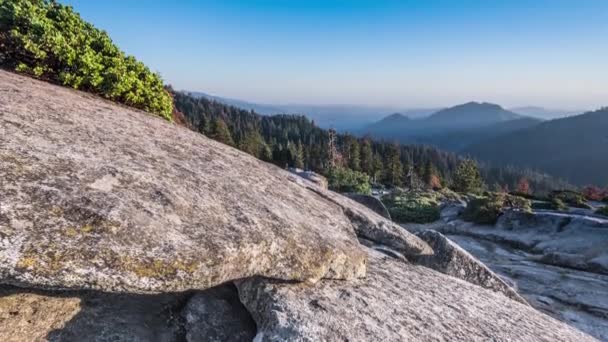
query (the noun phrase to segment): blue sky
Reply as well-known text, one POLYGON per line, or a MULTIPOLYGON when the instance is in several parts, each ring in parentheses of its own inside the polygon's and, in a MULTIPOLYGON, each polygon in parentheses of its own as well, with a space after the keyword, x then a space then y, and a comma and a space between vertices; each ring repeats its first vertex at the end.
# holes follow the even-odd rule
POLYGON ((445 106, 473 100, 494 102, 508 106, 533 105, 574 109, 589 109, 608 104, 608 0, 506 0, 450 1, 296 0, 214 1, 61 0, 71 5, 87 20, 107 32, 121 48, 146 63, 176 88, 202 91, 216 95, 266 103, 343 104, 389 105, 402 107, 445 106))

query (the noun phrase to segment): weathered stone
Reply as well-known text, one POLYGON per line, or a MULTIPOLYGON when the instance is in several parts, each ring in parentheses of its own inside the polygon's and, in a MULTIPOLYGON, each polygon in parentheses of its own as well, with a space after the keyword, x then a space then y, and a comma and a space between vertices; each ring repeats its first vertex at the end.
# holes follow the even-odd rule
POLYGON ((201 341, 212 342, 229 342, 252 341, 256 334, 256 327, 255 323, 247 311, 239 300, 239 296, 237 291, 233 284, 229 284, 199 292, 192 296, 184 309, 182 314, 185 319, 186 339, 189 342, 197 342, 201 341))
POLYGON ((257 275, 287 280, 316 281, 322 277, 348 279, 364 276, 366 256, 356 239, 354 228, 366 236, 384 234, 409 253, 422 252, 429 247, 413 235, 398 231, 389 222, 361 205, 349 211, 344 208, 355 202, 306 182, 301 184, 288 172, 179 126, 173 125, 159 118, 105 101, 90 95, 0 71, 0 208, 0 282, 33 287, 96 289, 107 291, 156 292, 208 288, 228 281, 257 275))
POLYGON ((362 204, 373 211, 386 219, 391 220, 390 214, 388 210, 381 200, 375 197, 368 195, 353 193, 346 193, 345 196, 357 202, 362 204))
POLYGON ((180 314, 180 310, 188 296, 181 294, 145 295, 111 294, 92 291, 82 291, 42 292, 3 286, 0 290, 0 341, 133 341, 138 342, 157 341, 162 342, 179 341, 185 334, 180 314))
POLYGON ((422 256, 416 258, 416 263, 425 266, 429 267, 440 272, 466 281, 493 291, 501 293, 514 300, 527 304, 525 300, 512 288, 496 274, 466 251, 439 232, 432 230, 427 230, 416 233, 416 235, 426 242, 433 248, 434 254, 422 256))
POLYGON ((466 208, 466 202, 462 201, 463 202, 450 202, 442 204, 440 211, 440 217, 443 221, 448 222, 459 218, 466 208))
POLYGON ((367 278, 347 282, 324 280, 314 285, 280 283, 275 281, 258 278, 237 283, 242 301, 254 318, 258 327, 257 341, 470 341, 595 341, 591 337, 539 312, 528 306, 512 300, 501 294, 440 273, 425 267, 405 263, 382 255, 369 249, 370 254, 367 278))
POLYGON ((335 192, 309 187, 311 190, 316 192, 323 197, 339 206, 350 220, 354 227, 358 237, 369 240, 392 249, 408 257, 423 255, 429 255, 433 253, 428 244, 393 222, 389 221, 367 208, 363 205, 335 192))
MULTIPOLYGON (((587 272, 569 268, 558 267, 537 262, 530 261, 530 253, 503 244, 468 236, 450 235, 449 238, 478 258, 486 265, 512 283, 516 284, 518 293, 524 297, 530 305, 597 338, 601 341, 608 341, 608 275, 587 272)), ((488 227, 479 227, 481 231, 488 227)))

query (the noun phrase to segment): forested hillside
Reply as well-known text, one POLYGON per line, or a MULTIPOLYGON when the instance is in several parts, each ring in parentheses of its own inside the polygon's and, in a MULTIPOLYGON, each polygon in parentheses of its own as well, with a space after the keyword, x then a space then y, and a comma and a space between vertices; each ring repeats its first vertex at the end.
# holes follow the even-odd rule
MULTIPOLYGON (((335 154, 329 146, 330 132, 320 128, 303 116, 291 115, 264 116, 205 98, 196 98, 181 92, 174 92, 175 108, 184 115, 192 127, 209 137, 234 146, 259 158, 273 163, 281 167, 291 166, 308 169, 324 174, 328 173, 332 162, 342 168, 363 173, 371 179, 388 186, 408 186, 413 182, 417 185, 450 185, 455 170, 461 160, 457 155, 441 151, 432 147, 420 145, 403 145, 391 142, 375 140, 368 137, 360 138, 346 134, 335 134, 335 154)), ((528 179, 533 190, 540 192, 568 186, 548 176, 529 171, 525 171, 514 168, 499 168, 483 167, 481 173, 489 187, 514 189, 522 178, 528 179)))
POLYGON ((563 178, 573 183, 581 185, 590 184, 601 186, 608 185, 608 119, 608 107, 600 110, 576 116, 548 121, 533 127, 488 140, 470 147, 467 152, 481 159, 489 161, 497 165, 515 165, 535 168, 563 178))

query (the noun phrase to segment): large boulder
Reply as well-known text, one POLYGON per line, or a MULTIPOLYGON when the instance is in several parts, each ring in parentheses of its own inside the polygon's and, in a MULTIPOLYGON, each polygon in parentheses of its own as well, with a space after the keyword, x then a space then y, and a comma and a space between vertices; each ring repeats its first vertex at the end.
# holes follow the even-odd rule
POLYGON ((478 341, 596 341, 590 337, 521 303, 512 300, 501 294, 437 272, 428 268, 402 262, 369 249, 369 262, 367 278, 347 282, 324 280, 314 285, 285 283, 259 278, 242 281, 237 285, 241 299, 257 323, 258 331, 255 341, 478 341))
POLYGON ((503 294, 512 299, 523 303, 527 303, 513 288, 487 267, 473 256, 439 232, 432 230, 418 231, 416 235, 429 244, 435 252, 431 255, 427 255, 419 256, 416 260, 417 264, 426 266, 443 273, 503 294))
POLYGON ((364 205, 378 214, 387 219, 391 220, 390 214, 388 210, 381 200, 373 196, 369 195, 353 193, 346 193, 344 195, 353 200, 364 205))
POLYGON ((111 103, 89 95, 6 72, 0 71, 0 207, 0 283, 31 287, 93 289, 144 293, 208 288, 230 280, 256 276, 313 282, 323 278, 352 279, 365 275, 366 256, 357 241, 356 233, 382 240, 408 254, 428 253, 430 249, 425 243, 352 200, 323 189, 286 171, 196 133, 153 116, 111 103))

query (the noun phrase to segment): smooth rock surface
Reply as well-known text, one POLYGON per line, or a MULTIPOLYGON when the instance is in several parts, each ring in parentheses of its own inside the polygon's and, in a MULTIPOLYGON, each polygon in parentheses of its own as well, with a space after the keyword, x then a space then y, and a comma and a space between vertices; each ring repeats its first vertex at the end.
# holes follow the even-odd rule
POLYGON ((208 288, 228 281, 257 275, 281 279, 314 282, 323 277, 345 279, 358 278, 365 274, 366 256, 357 241, 355 232, 382 240, 408 254, 417 254, 430 251, 425 243, 352 200, 322 189, 279 168, 156 117, 105 101, 89 95, 0 70, 0 252, 0 282, 31 287, 97 289, 106 291, 153 292, 208 288))
POLYGON ((429 267, 442 273, 452 276, 493 291, 501 293, 514 300, 527 304, 525 300, 509 285, 482 263, 466 251, 439 232, 431 230, 417 232, 416 235, 426 242, 433 248, 434 254, 427 256, 421 256, 416 259, 417 264, 429 267))
POLYGON ((455 235, 449 235, 450 239, 454 241, 478 258, 485 264, 517 287, 518 291, 532 306, 593 336, 603 341, 608 341, 608 275, 587 272, 574 269, 548 265, 534 261, 528 252, 507 245, 469 236, 455 235))
POLYGON ((541 262, 598 273, 608 274, 608 219, 603 219, 566 213, 542 212, 527 213, 518 211, 508 211, 500 217, 495 226, 480 226, 459 220, 452 221, 444 224, 439 223, 433 224, 431 228, 446 234, 466 235, 499 243, 523 250, 535 255, 536 259, 541 262))
POLYGON ((258 278, 237 283, 241 300, 255 319, 258 327, 256 342, 269 341, 570 341, 574 342, 595 341, 592 337, 539 312, 528 306, 512 300, 503 295, 437 272, 428 268, 398 261, 372 250, 368 250, 370 255, 367 278, 347 282, 324 280, 314 285, 279 283, 275 281, 258 278))

